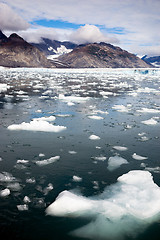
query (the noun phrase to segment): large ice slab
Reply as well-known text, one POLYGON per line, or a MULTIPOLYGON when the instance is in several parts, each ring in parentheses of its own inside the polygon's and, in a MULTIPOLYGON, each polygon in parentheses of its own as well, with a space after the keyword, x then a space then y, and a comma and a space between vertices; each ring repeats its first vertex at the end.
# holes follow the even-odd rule
POLYGON ((46 214, 54 216, 75 217, 83 217, 89 219, 90 217, 90 223, 72 232, 72 234, 81 237, 92 239, 124 239, 127 234, 133 237, 152 223, 160 219, 160 188, 154 183, 152 175, 147 171, 134 170, 123 175, 118 178, 116 183, 106 188, 103 193, 95 197, 85 197, 79 194, 79 195, 69 191, 62 191, 57 198, 46 210, 46 214))

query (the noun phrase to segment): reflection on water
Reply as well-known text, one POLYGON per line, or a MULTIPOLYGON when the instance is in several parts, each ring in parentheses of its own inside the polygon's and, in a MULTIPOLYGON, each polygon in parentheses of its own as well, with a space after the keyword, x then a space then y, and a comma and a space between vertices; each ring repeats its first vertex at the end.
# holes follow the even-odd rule
MULTIPOLYGON (((160 122, 160 70, 156 69, 145 70, 141 69, 72 69, 68 70, 58 69, 1 69, 0 74, 0 134, 1 138, 0 145, 0 211, 1 227, 0 233, 6 237, 12 236, 12 239, 54 239, 58 240, 65 239, 82 239, 68 233, 92 223, 94 229, 96 226, 90 217, 80 217, 69 218, 65 216, 46 216, 45 210, 63 190, 73 190, 77 194, 90 198, 100 195, 111 184, 115 184, 120 176, 134 170, 149 171, 152 175, 155 183, 160 186, 159 150, 160 138, 159 126, 160 122)), ((145 228, 140 223, 138 235, 134 236, 138 240, 151 239, 155 240, 160 233, 159 218, 154 221, 150 221, 150 225, 145 228)), ((122 225, 117 225, 123 239, 132 239, 133 236, 127 230, 123 231, 122 225)), ((100 237, 107 240, 115 238, 105 232, 105 236, 100 237)), ((81 236, 95 239, 95 235, 86 234, 88 236, 81 236)))

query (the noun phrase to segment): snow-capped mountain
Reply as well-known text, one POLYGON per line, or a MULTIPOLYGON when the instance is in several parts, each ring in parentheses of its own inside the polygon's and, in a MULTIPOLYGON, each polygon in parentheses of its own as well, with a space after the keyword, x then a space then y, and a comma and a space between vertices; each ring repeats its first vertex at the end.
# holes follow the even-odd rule
POLYGON ((146 54, 143 58, 142 56, 142 60, 143 60, 148 63, 150 63, 154 66, 156 67, 160 67, 160 56, 147 57, 147 56, 146 54))
POLYGON ((50 59, 56 58, 60 56, 61 55, 71 52, 76 46, 77 48, 77 44, 71 43, 73 42, 65 41, 61 42, 61 41, 46 39, 48 38, 42 38, 42 42, 40 43, 30 43, 35 46, 40 50, 50 59), (53 57, 48 57, 51 55, 53 57), (55 57, 53 56, 54 54, 55 56, 55 57))

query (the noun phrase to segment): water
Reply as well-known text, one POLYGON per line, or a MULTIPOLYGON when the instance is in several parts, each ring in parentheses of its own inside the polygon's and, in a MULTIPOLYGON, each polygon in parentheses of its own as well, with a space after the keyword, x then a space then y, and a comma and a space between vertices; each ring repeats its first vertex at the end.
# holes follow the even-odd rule
MULTIPOLYGON (((3 238, 22 239, 46 240, 51 239, 61 240, 74 239, 83 239, 82 236, 77 237, 69 234, 74 230, 90 223, 91 219, 86 217, 59 217, 46 215, 46 209, 62 191, 67 190, 77 191, 87 197, 98 196, 108 186, 117 182, 117 178, 132 170, 150 171, 156 184, 160 187, 160 161, 160 144, 160 133, 159 129, 160 119, 160 70, 156 69, 147 70, 133 69, 87 69, 83 70, 31 69, 2 69, 0 73, 0 89, 0 174, 0 192, 7 188, 10 192, 9 196, 0 197, 0 233, 3 238), (55 115, 56 120, 47 123, 56 126, 60 125, 66 127, 63 131, 57 132, 14 130, 9 130, 8 127, 14 124, 29 123, 35 118, 47 117, 55 115), (111 171, 108 167, 108 158, 118 156, 126 159, 129 163, 118 166, 111 171), (46 160, 59 155, 59 160, 42 166, 37 165, 36 161, 46 160), (137 160, 132 157, 133 153, 148 158, 145 160, 137 160), (89 140, 90 135, 99 136, 100 140, 89 140), (126 147, 125 151, 117 150, 114 146, 126 147), (142 122, 151 119, 155 124, 146 124, 142 122), (1 179, 8 173, 9 182, 1 179), (29 202, 25 202, 24 196, 29 197, 29 202), (79 181, 75 181, 73 176, 79 177, 79 181), (27 160, 27 162, 21 161, 17 160, 27 160), (101 119, 96 119, 97 115, 101 119)), ((159 220, 151 222, 147 228, 141 230, 134 236, 136 240, 158 239, 160 232, 160 217, 159 220)), ((133 239, 132 233, 124 234, 122 239, 133 239)), ((103 239, 113 239, 106 233, 103 239)))

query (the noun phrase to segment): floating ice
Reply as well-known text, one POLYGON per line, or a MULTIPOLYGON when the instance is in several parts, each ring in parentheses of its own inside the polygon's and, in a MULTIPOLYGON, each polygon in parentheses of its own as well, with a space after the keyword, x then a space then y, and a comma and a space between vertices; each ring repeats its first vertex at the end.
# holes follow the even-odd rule
POLYGON ((4 83, 0 83, 0 94, 2 92, 6 92, 9 87, 8 85, 4 83))
POLYGON ((125 239, 126 236, 134 237, 154 222, 160 219, 160 189, 153 181, 152 175, 147 171, 142 171, 139 170, 135 171, 131 171, 118 178, 117 183, 107 187, 102 194, 89 198, 67 191, 61 192, 57 198, 46 210, 46 215, 70 217, 83 217, 89 219, 90 217, 90 223, 72 232, 71 234, 80 237, 91 239, 108 239, 112 240, 119 239, 125 239))
POLYGON ((16 178, 12 176, 13 175, 7 172, 3 172, 1 173, 0 174, 0 182, 8 182, 6 183, 16 181, 16 178))
POLYGON ((30 208, 27 207, 29 206, 25 204, 23 205, 17 205, 18 210, 21 211, 26 211, 30 208))
POLYGON ((104 161, 106 160, 106 157, 104 156, 98 156, 93 158, 95 159, 93 160, 104 161))
POLYGON ((130 109, 127 107, 123 105, 113 105, 115 106, 111 107, 119 112, 128 112, 130 109))
POLYGON ((124 151, 128 150, 128 148, 123 146, 113 146, 114 149, 120 151, 124 151))
POLYGON ((0 191, 0 197, 5 197, 9 195, 10 195, 10 191, 7 187, 6 189, 0 191))
POLYGON ((149 158, 147 157, 141 156, 136 154, 135 152, 132 156, 132 158, 134 158, 136 160, 145 160, 149 158))
POLYGON ((68 153, 73 154, 77 154, 77 152, 75 151, 68 151, 68 153))
POLYGON ((21 185, 17 182, 13 183, 9 183, 7 184, 7 188, 8 188, 13 191, 20 191, 22 189, 21 185))
POLYGON ((55 162, 60 159, 60 156, 54 156, 56 157, 51 157, 51 158, 39 161, 34 162, 39 166, 44 166, 55 162))
POLYGON ((20 124, 15 124, 8 126, 8 129, 11 130, 21 130, 32 131, 49 132, 60 132, 66 129, 66 127, 64 126, 58 126, 60 125, 56 126, 51 124, 46 121, 41 121, 43 120, 39 121, 35 120, 29 123, 23 122, 20 124))
POLYGON ((73 175, 75 176, 73 176, 73 181, 76 182, 81 182, 82 180, 82 178, 78 176, 73 175))
POLYGON ((156 125, 157 123, 158 122, 154 119, 152 118, 144 121, 140 121, 144 124, 149 125, 156 125))
POLYGON ((32 120, 41 121, 45 121, 50 122, 55 121, 56 118, 54 116, 50 116, 48 117, 35 118, 32 120))
POLYGON ((104 118, 100 116, 92 115, 93 116, 88 116, 88 118, 96 120, 100 120, 104 119, 104 118))
POLYGON ((23 200, 25 204, 26 203, 30 203, 31 201, 29 197, 27 196, 25 196, 23 200))
POLYGON ((47 195, 52 189, 53 191, 53 187, 52 183, 49 183, 47 187, 46 188, 45 187, 43 191, 44 195, 47 195))
POLYGON ((90 99, 89 97, 85 97, 75 96, 64 96, 63 94, 59 94, 59 99, 65 102, 69 102, 72 103, 70 102, 77 103, 85 102, 90 99))
POLYGON ((137 112, 144 113, 160 113, 160 110, 156 109, 143 108, 139 110, 137 110, 137 112))
POLYGON ((42 153, 41 154, 40 152, 39 157, 44 157, 46 155, 42 153))
POLYGON ((118 168, 123 164, 128 164, 128 161, 127 160, 123 158, 118 156, 113 156, 115 157, 110 157, 108 160, 108 168, 107 166, 108 170, 112 171, 118 168))
POLYGON ((28 160, 17 160, 17 163, 20 163, 25 164, 29 162, 28 160))
POLYGON ((100 137, 95 135, 90 135, 89 139, 92 140, 100 140, 100 137))

